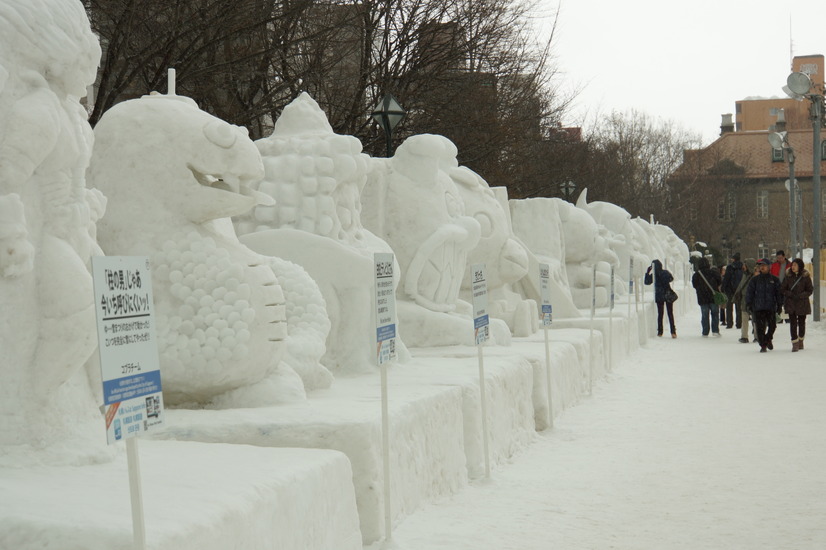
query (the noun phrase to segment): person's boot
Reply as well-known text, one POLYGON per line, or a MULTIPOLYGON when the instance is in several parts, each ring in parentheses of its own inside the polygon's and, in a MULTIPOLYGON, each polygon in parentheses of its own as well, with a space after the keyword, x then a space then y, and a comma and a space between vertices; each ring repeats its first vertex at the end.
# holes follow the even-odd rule
POLYGON ((773 350, 773 345, 772 340, 767 340, 766 342, 766 346, 769 350, 773 350))
POLYGON ((676 332, 672 332, 671 335, 672 338, 675 339, 677 338, 677 336, 676 332))
POLYGON ((803 341, 804 339, 805 338, 801 337, 798 340, 798 349, 800 350, 804 349, 803 341))
POLYGON ((766 353, 767 351, 767 350, 766 346, 761 346, 760 348, 760 352, 762 353, 766 353))
POLYGON ((792 352, 796 352, 799 351, 799 340, 796 340, 792 341, 792 352))

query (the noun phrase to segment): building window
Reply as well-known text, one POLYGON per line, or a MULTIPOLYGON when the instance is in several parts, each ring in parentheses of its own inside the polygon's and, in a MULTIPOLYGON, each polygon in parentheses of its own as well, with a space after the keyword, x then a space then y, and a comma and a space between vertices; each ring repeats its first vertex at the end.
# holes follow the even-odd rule
POLYGON ((779 108, 775 107, 773 107, 769 109, 769 115, 773 117, 776 117, 778 114, 779 108))
POLYGON ((769 194, 767 190, 762 190, 757 192, 757 217, 763 219, 767 219, 769 216, 769 207, 769 194))
POLYGON ((826 140, 825 140, 821 142, 821 160, 826 160, 826 140))
POLYGON ((769 258, 770 257, 769 250, 768 246, 762 243, 758 246, 758 258, 760 259, 765 258, 769 258))
POLYGON ((733 192, 726 192, 721 200, 718 204, 717 219, 725 221, 731 221, 735 219, 736 215, 736 199, 733 192))
POLYGON ((773 148, 772 151, 772 162, 783 162, 784 160, 783 148, 773 148))

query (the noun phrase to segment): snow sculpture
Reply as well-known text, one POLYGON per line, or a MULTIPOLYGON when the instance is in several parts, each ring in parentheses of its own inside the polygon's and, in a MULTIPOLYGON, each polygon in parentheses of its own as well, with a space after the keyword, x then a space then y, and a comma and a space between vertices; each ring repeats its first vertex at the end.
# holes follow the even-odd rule
MULTIPOLYGON (((543 262, 549 266, 549 284, 554 317, 559 318, 581 317, 582 313, 573 302, 566 267, 566 248, 565 235, 560 210, 570 207, 558 198, 532 198, 509 201, 514 233, 525 245, 529 251, 530 269, 531 273, 538 273, 538 265, 543 262)), ((520 281, 521 290, 523 295, 541 304, 540 284, 536 278, 529 276, 520 281)))
MULTIPOLYGON (((392 252, 390 246, 362 226, 360 216, 360 195, 367 176, 367 159, 357 138, 335 134, 322 110, 308 94, 303 93, 286 107, 276 122, 272 136, 255 142, 263 157, 265 177, 255 188, 276 200, 275 205, 258 205, 252 213, 236 218, 236 226, 242 242, 259 253, 284 258, 303 266, 318 284, 325 299, 331 325, 323 363, 338 373, 372 372, 376 365, 373 311, 374 252, 392 252)), ((397 338, 397 351, 402 359, 407 352, 397 338)))
POLYGON ((559 201, 558 206, 564 234, 566 257, 566 267, 572 298, 577 307, 583 309, 591 307, 592 299, 593 265, 597 267, 596 282, 596 307, 608 306, 610 282, 610 265, 617 267, 619 263, 617 256, 608 247, 610 237, 604 227, 599 226, 587 212, 565 201, 559 201))
POLYGON ((244 129, 230 125, 200 110, 190 98, 155 94, 116 105, 103 116, 95 130, 97 141, 89 171, 89 180, 109 197, 109 207, 101 222, 99 240, 106 253, 114 255, 147 255, 152 263, 159 347, 166 404, 183 406, 238 407, 266 405, 304 398, 303 382, 291 367, 281 362, 288 333, 284 295, 269 258, 254 253, 238 241, 229 217, 245 212, 264 199, 248 187, 264 175, 260 155, 244 129))
MULTIPOLYGON (((480 242, 468 255, 468 264, 484 263, 486 267, 488 298, 488 314, 492 317, 504 320, 513 334, 517 336, 528 336, 538 329, 538 312, 535 300, 525 300, 512 289, 512 285, 528 275, 529 263, 527 249, 513 237, 509 213, 485 180, 467 167, 458 167, 447 170, 456 185, 464 204, 466 214, 472 217, 479 223, 481 230, 480 242)), ((462 282, 462 296, 468 302, 472 301, 470 274, 467 269, 462 282)), ((504 195, 504 205, 507 205, 507 191, 503 188, 498 188, 504 195)))
POLYGON ((94 137, 79 99, 86 95, 86 86, 94 81, 101 52, 81 3, 74 0, 4 0, 0 6, 0 302, 3 312, 0 322, 0 463, 15 463, 15 457, 37 451, 37 458, 28 457, 25 462, 69 462, 107 455, 100 415, 83 365, 95 354, 96 328, 89 258, 97 249, 90 231, 94 224, 87 198, 103 205, 85 190, 85 173, 94 137))
POLYGON ((584 189, 577 200, 577 207, 587 211, 599 225, 603 226, 610 232, 611 238, 608 246, 618 255, 619 264, 615 273, 618 280, 615 286, 616 293, 623 294, 627 292, 627 287, 632 257, 634 262, 634 277, 641 277, 652 259, 643 249, 635 234, 630 214, 623 208, 614 204, 601 201, 587 203, 587 189, 584 189))
MULTIPOLYGON (((438 346, 462 343, 473 344, 472 313, 470 304, 459 299, 459 291, 468 266, 467 255, 479 243, 481 230, 479 223, 465 213, 464 203, 448 171, 458 168, 457 150, 454 144, 442 136, 426 134, 410 137, 401 144, 392 159, 377 159, 362 198, 364 224, 390 244, 400 265, 401 280, 397 296, 397 315, 407 343, 413 346, 438 346)), ((510 331, 501 320, 491 319, 490 333, 494 342, 505 344, 510 343, 510 331)))

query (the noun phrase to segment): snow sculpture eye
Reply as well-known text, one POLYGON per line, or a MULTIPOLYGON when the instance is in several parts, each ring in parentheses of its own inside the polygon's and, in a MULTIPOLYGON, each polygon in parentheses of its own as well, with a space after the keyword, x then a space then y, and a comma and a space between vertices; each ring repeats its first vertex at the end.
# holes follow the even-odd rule
POLYGON ((203 131, 206 138, 212 143, 225 149, 229 149, 234 145, 238 135, 233 127, 225 123, 217 121, 211 121, 204 126, 203 131))

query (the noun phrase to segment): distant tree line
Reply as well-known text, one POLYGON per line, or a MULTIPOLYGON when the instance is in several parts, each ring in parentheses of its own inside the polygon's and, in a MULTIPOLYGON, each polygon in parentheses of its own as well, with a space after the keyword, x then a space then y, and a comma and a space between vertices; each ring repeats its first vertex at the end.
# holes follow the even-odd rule
POLYGON ((508 187, 511 198, 564 195, 559 184, 571 180, 579 192, 587 186, 590 200, 606 200, 623 206, 634 215, 662 214, 673 205, 665 181, 682 160, 682 148, 697 146, 697 138, 672 125, 636 112, 601 117, 586 131, 561 128, 563 120, 577 95, 560 92, 560 75, 551 55, 557 18, 551 17, 551 31, 542 43, 535 38, 535 14, 542 4, 537 0, 84 0, 94 31, 101 37, 103 56, 89 121, 94 125, 113 104, 154 91, 165 92, 168 67, 177 69, 177 93, 194 98, 204 110, 232 123, 247 127, 253 139, 268 136, 283 107, 305 90, 322 106, 335 132, 357 136, 371 155, 384 156, 384 136, 368 114, 386 93, 392 93, 408 113, 396 133, 395 145, 411 134, 430 133, 445 135, 457 145, 460 163, 474 169, 492 185, 508 187))

